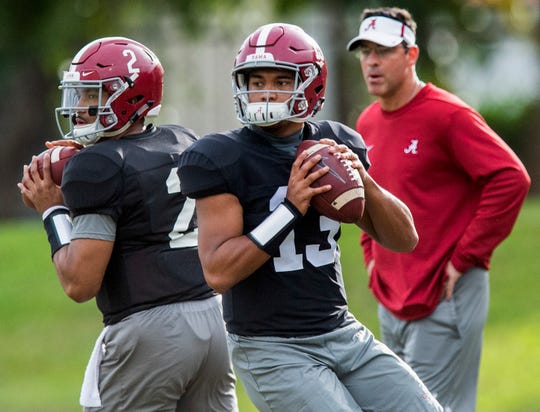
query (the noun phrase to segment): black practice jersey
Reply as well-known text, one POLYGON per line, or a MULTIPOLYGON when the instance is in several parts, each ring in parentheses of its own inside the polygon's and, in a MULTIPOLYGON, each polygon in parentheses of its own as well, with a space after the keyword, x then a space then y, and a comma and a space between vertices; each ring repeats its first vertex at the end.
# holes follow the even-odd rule
MULTIPOLYGON (((315 335, 333 330, 343 322, 347 311, 346 296, 341 272, 339 248, 337 244, 340 233, 340 224, 317 213, 313 208, 309 208, 307 214, 301 218, 280 246, 278 255, 272 257, 252 275, 237 284, 224 294, 224 313, 228 331, 239 335, 282 336, 286 337, 315 335)), ((197 198, 224 193, 235 194, 243 208, 244 235, 249 232, 263 221, 284 199, 294 157, 276 148, 263 137, 245 127, 240 129, 219 134, 210 134, 194 144, 180 157, 179 172, 184 193, 190 197, 197 198)), ((369 167, 364 142, 360 135, 347 127, 335 121, 306 122, 302 139, 314 139, 329 138, 345 144, 358 154, 365 166, 369 167)))
POLYGON ((62 189, 66 203, 73 217, 85 214, 99 214, 111 216, 117 225, 115 244, 101 287, 96 298, 97 304, 103 315, 105 324, 115 323, 131 313, 169 303, 207 298, 215 294, 205 282, 197 251, 197 231, 195 213, 195 201, 187 198, 181 193, 180 182, 177 172, 179 155, 198 138, 193 132, 179 126, 152 127, 142 134, 127 136, 117 140, 111 139, 83 149, 68 162, 64 171, 62 189))

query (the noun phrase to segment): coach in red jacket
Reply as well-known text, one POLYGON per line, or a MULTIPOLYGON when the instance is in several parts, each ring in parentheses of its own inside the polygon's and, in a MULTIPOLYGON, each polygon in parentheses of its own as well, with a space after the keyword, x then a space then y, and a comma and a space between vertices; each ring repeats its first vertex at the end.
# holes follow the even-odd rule
POLYGON ((489 293, 488 272, 490 259, 494 250, 510 233, 529 189, 530 179, 522 163, 500 137, 490 128, 479 114, 454 95, 431 84, 425 84, 418 79, 414 66, 420 53, 415 41, 416 24, 408 11, 396 8, 364 9, 358 36, 349 41, 348 50, 357 52, 368 92, 378 99, 360 114, 356 127, 365 139, 372 164, 369 172, 379 183, 406 203, 412 212, 420 239, 415 251, 405 254, 392 252, 375 243, 364 233, 361 240, 369 276, 369 286, 378 301, 382 340, 409 363, 447 411, 466 412, 475 411, 477 386, 483 331, 487 316, 489 293))

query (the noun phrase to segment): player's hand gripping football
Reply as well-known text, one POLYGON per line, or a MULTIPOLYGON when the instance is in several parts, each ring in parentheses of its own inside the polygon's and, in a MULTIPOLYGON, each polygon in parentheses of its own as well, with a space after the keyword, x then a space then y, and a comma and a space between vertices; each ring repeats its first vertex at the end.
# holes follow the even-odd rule
POLYGON ((364 211, 365 201, 363 182, 357 167, 361 167, 358 157, 344 145, 338 145, 333 141, 328 139, 314 140, 307 139, 300 142, 296 154, 298 156, 307 150, 307 156, 303 162, 308 162, 315 156, 321 159, 309 172, 314 173, 322 168, 328 167, 328 171, 311 184, 312 189, 329 185, 331 189, 325 192, 316 195, 311 198, 310 205, 320 214, 334 220, 345 223, 358 223, 361 219, 364 211))
POLYGON ((61 146, 74 147, 78 149, 82 149, 84 146, 74 140, 68 139, 59 139, 61 140, 46 141, 44 145, 48 148, 52 148, 54 147, 61 146))
POLYGON ((346 145, 340 144, 331 139, 324 139, 324 138, 319 141, 332 147, 328 151, 335 153, 339 153, 340 158, 348 160, 352 162, 351 166, 356 169, 357 169, 363 182, 367 179, 367 173, 361 161, 359 160, 358 155, 348 148, 346 145))
POLYGON ((51 174, 51 161, 49 152, 44 154, 43 161, 43 177, 41 177, 38 168, 37 156, 33 156, 30 165, 23 165, 23 176, 21 181, 17 185, 20 191, 22 200, 24 204, 40 213, 42 213, 50 207, 56 205, 63 205, 64 203, 62 192, 60 187, 53 182, 51 174))
POLYGON ((295 159, 291 169, 286 196, 289 201, 292 202, 302 215, 305 215, 310 205, 311 199, 314 196, 329 191, 332 186, 326 185, 314 188, 309 186, 315 181, 328 172, 329 167, 327 166, 312 173, 309 172, 321 159, 320 155, 314 156, 302 164, 307 157, 306 150, 295 159))

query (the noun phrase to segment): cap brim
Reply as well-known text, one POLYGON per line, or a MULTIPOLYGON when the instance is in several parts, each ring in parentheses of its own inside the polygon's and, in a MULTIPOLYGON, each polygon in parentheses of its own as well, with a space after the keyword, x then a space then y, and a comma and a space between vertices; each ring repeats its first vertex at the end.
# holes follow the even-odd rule
POLYGON ((354 38, 348 43, 347 47, 348 51, 352 51, 359 47, 361 41, 368 41, 387 47, 395 47, 405 40, 401 37, 397 37, 392 35, 388 35, 380 32, 369 32, 358 36, 354 38))
POLYGON ((359 45, 362 39, 358 36, 349 41, 349 42, 347 45, 347 49, 348 51, 352 51, 359 47, 359 45))

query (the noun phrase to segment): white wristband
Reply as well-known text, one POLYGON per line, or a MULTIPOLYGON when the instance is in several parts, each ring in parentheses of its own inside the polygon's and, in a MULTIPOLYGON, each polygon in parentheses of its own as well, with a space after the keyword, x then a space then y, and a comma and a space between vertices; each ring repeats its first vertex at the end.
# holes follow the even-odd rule
POLYGON ((289 201, 286 198, 267 218, 250 232, 246 235, 261 249, 271 255, 278 249, 280 244, 293 227, 298 219, 302 216, 296 207, 289 201))
POLYGON ((51 257, 62 247, 70 243, 72 231, 72 225, 69 213, 69 209, 65 207, 48 208, 43 215, 45 216, 43 220, 45 229, 51 248, 51 257))
POLYGON ((43 222, 49 215, 49 214, 58 209, 63 209, 67 211, 69 214, 69 210, 67 207, 60 205, 56 205, 50 207, 46 210, 43 212, 42 217, 43 222))

